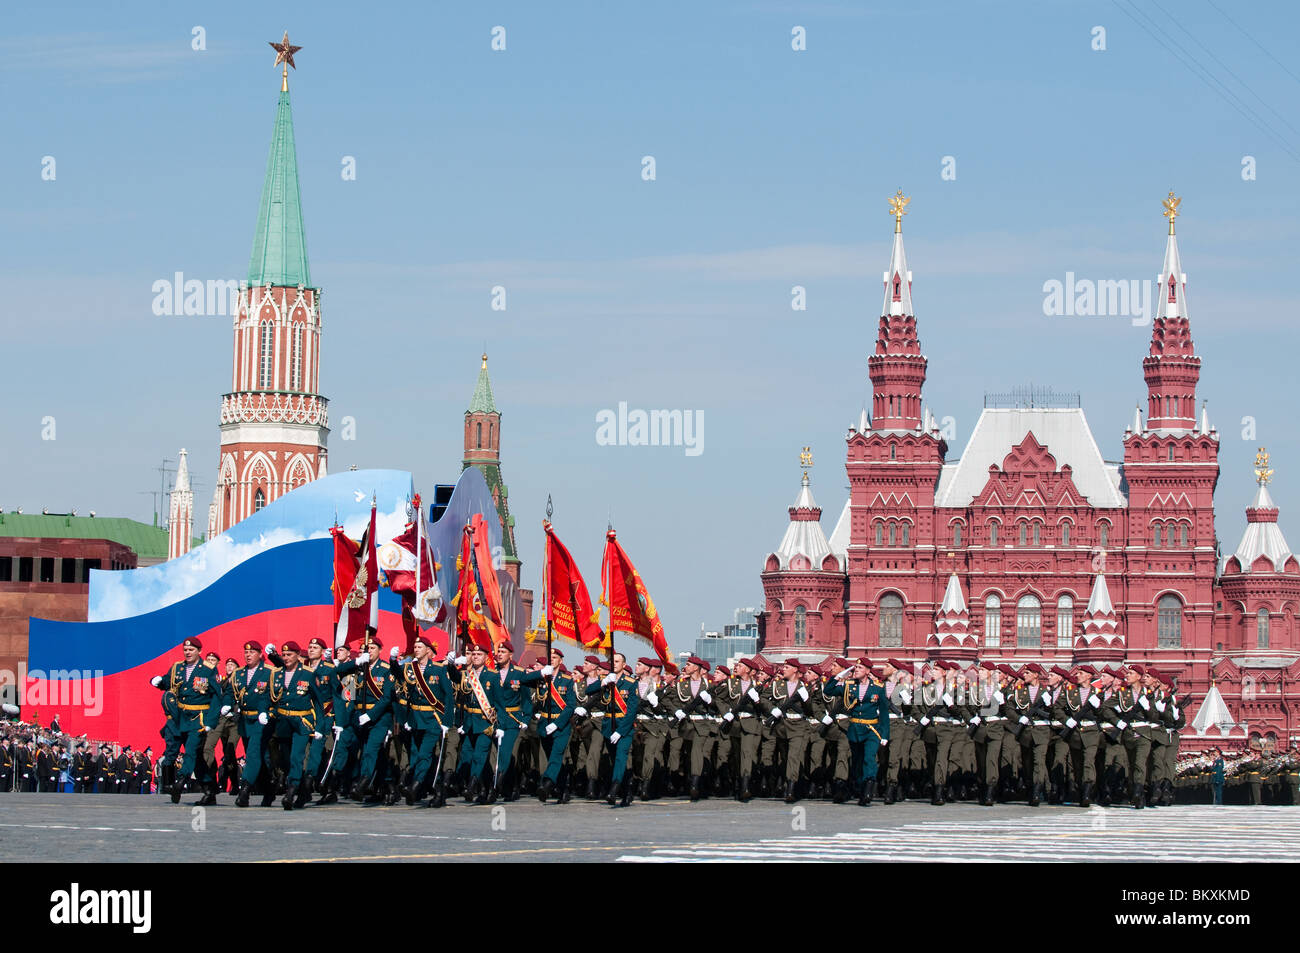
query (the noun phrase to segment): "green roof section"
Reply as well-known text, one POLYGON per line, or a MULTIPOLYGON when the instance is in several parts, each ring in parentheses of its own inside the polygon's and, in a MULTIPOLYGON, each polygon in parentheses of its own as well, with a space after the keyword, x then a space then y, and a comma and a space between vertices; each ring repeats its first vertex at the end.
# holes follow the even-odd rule
POLYGON ((482 364, 471 402, 467 413, 498 413, 494 400, 487 368, 488 354, 484 353, 482 357, 482 364))
POLYGON ((280 94, 262 194, 249 271, 249 285, 311 286, 308 262, 289 93, 286 88, 280 94))
POLYGON ((23 514, 5 512, 0 514, 0 537, 44 538, 106 539, 128 546, 142 559, 166 559, 168 555, 168 530, 127 518, 113 517, 106 518, 75 516, 64 514, 23 514))

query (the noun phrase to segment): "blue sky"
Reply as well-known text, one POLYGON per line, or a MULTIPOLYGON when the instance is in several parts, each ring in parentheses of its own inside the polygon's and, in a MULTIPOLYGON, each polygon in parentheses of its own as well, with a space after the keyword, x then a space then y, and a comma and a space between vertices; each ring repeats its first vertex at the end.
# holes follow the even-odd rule
POLYGON ((814 486, 828 535, 846 495, 842 439, 863 405, 892 227, 884 202, 900 186, 912 197, 905 233, 922 345, 930 361, 925 401, 956 423, 955 460, 989 392, 1033 382, 1079 393, 1104 456, 1119 460, 1121 433, 1145 391, 1140 367, 1150 333, 1124 317, 1044 317, 1042 283, 1055 278, 1155 279, 1165 247, 1160 201, 1171 187, 1184 197, 1179 233, 1195 345, 1204 362, 1199 390, 1222 437, 1217 527, 1227 549, 1241 536, 1256 446, 1272 451, 1283 529, 1300 535, 1300 446, 1290 401, 1298 301, 1293 278, 1300 187, 1300 67, 1281 67, 1300 16, 1291 4, 1112 0, 1080 3, 415 4, 369 9, 352 3, 64 3, 56 11, 10 5, 0 12, 0 272, 5 360, 0 505, 150 517, 158 461, 187 446, 203 511, 215 481, 218 396, 230 387, 230 318, 153 316, 151 283, 163 277, 238 278, 246 272, 279 84, 268 45, 286 29, 303 48, 290 81, 312 277, 324 290, 323 392, 331 399, 330 467, 404 467, 422 487, 455 479, 461 455, 461 423, 485 341, 503 424, 505 473, 528 585, 537 585, 546 495, 554 496, 557 529, 594 582, 608 514, 654 595, 676 648, 729 621, 733 607, 761 604, 760 567, 783 533, 805 443, 815 450, 814 486), (704 412, 704 449, 598 446, 596 413, 626 404, 704 412), (490 310, 492 286, 507 288, 507 311, 490 310), (807 311, 790 310, 794 284, 807 288, 807 311), (356 418, 356 440, 338 439, 342 417, 356 418), (807 50, 791 51, 793 26, 807 29, 807 50), (495 25, 506 27, 506 51, 490 50, 495 25), (641 180, 644 155, 655 156, 657 180, 641 180), (340 177, 343 156, 356 157, 356 181, 340 177), (43 417, 55 417, 57 439, 41 440, 43 417), (941 179, 943 156, 956 158, 956 179, 941 179), (56 158, 56 180, 41 180, 45 155, 56 158), (204 27, 206 50, 190 49, 194 26, 204 27), (1106 28, 1106 50, 1092 50, 1094 26, 1106 28), (1256 179, 1242 180, 1243 156, 1255 157, 1256 179))

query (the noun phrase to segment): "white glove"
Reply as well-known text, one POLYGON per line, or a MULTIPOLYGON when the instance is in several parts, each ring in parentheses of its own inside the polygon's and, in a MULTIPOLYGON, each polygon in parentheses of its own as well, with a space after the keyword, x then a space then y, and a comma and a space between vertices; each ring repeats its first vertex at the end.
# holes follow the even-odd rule
POLYGON ((611 672, 604 677, 601 684, 609 684, 614 682, 617 680, 618 676, 611 672))
POLYGON ((441 731, 443 736, 446 736, 450 729, 450 725, 441 725, 441 731))
POLYGON ((887 738, 882 738, 879 742, 879 747, 885 747, 888 745, 889 739, 887 738))
POLYGON ((397 646, 393 646, 390 651, 389 656, 390 660, 396 660, 399 656, 399 650, 397 646))
POLYGON ((582 717, 587 715, 588 711, 583 707, 579 706, 574 708, 574 715, 582 717))
POLYGON ((946 693, 941 697, 945 705, 949 706, 953 705, 954 701, 953 697, 950 693, 946 693))
POLYGON ((730 710, 723 715, 723 720, 730 722, 734 720, 734 715, 730 710))
POLYGON ((651 706, 658 706, 658 694, 653 691, 647 694, 646 699, 651 706))
POLYGON ((412 727, 410 723, 405 721, 403 726, 405 730, 410 731, 412 727))
POLYGON ((712 700, 712 697, 710 693, 706 691, 701 691, 699 696, 706 704, 710 704, 712 700))
POLYGON ((1148 710, 1150 709, 1150 703, 1145 695, 1139 697, 1138 703, 1143 709, 1148 710))
POLYGON ((163 681, 162 676, 156 676, 151 679, 150 683, 153 687, 157 688, 161 686, 163 681))
POLYGON ((821 721, 824 725, 829 725, 833 724, 834 720, 829 714, 824 714, 821 721))
POLYGON ((467 664, 468 660, 465 655, 461 655, 456 657, 454 661, 456 666, 461 667, 467 664))
POLYGON ((1022 725, 1029 725, 1029 718, 1026 716, 1021 716, 1019 719, 1019 723, 1022 725))
POLYGON ((1158 700, 1155 704, 1156 710, 1159 712, 1164 712, 1166 708, 1165 702, 1158 700))
POLYGON ((1099 697, 1095 693, 1089 697, 1088 702, 1094 709, 1100 708, 1100 701, 1099 697))
POLYGON ((368 664, 372 661, 372 657, 369 653, 363 652, 356 657, 355 662, 358 666, 363 666, 368 664))
POLYGON ((1075 719, 1069 717, 1066 721, 1066 726, 1072 729, 1077 727, 1077 723, 1075 719))
POLYGON ((548 664, 542 667, 540 674, 544 677, 548 677, 552 675, 554 671, 554 667, 548 664))
POLYGON ((1117 725, 1121 731, 1125 730, 1128 726, 1128 724, 1126 721, 1120 720, 1117 725))
POLYGON ((780 718, 784 714, 780 708, 774 707, 771 713, 774 717, 780 718))
POLYGON ((852 672, 848 669, 844 669, 837 673, 834 677, 836 681, 842 680, 848 676, 852 672))
POLYGON ((552 721, 553 722, 548 723, 545 729, 545 732, 548 736, 555 733, 558 729, 556 724, 552 721))
POLYGON ((220 708, 220 714, 224 716, 225 715, 229 715, 231 711, 231 706, 227 705, 220 708))
POLYGON ((1176 706, 1172 710, 1172 715, 1176 720, 1179 716, 1179 710, 1176 706))
POLYGON ((1000 705, 1005 702, 1005 696, 1003 692, 998 690, 993 693, 993 697, 996 702, 1000 705))
POLYGON ((358 723, 360 726, 364 726, 369 723, 371 719, 368 713, 364 713, 359 716, 358 723))
POLYGON ((500 745, 504 738, 505 733, 503 729, 496 729, 494 735, 496 742, 500 745))
POLYGON ((686 716, 684 710, 679 709, 675 712, 675 716, 679 721, 684 720, 686 716))
POLYGON ((344 729, 340 726, 335 725, 332 730, 333 730, 333 734, 336 739, 340 736, 344 729))
POLYGON ((312 732, 312 738, 318 740, 323 738, 322 733, 318 732, 312 732))
POLYGON ((904 689, 900 691, 900 699, 905 704, 912 704, 913 694, 910 689, 904 689))
POLYGON ((801 685, 798 690, 797 693, 802 700, 807 701, 809 697, 809 695, 805 686, 801 685))
POLYGON ((617 731, 613 731, 611 735, 609 740, 611 745, 617 745, 621 737, 621 733, 617 731))
POLYGON ((465 731, 463 726, 458 726, 457 731, 458 735, 463 736, 465 735, 465 731))
POLYGON ((929 725, 930 720, 927 716, 923 716, 920 720, 920 725, 924 727, 929 725))
POLYGON ((261 712, 258 716, 258 721, 260 725, 264 726, 269 723, 269 718, 267 712, 261 712))
POLYGON ((977 726, 983 721, 979 715, 974 715, 970 720, 970 725, 977 726))
POLYGON ((747 693, 748 696, 752 701, 757 702, 761 699, 758 693, 755 688, 751 687, 747 693))

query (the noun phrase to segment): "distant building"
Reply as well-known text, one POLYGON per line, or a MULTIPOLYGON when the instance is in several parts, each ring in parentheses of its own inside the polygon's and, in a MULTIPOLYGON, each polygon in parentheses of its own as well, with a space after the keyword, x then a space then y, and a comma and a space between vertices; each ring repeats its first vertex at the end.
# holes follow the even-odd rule
POLYGON ((167 558, 168 539, 167 530, 125 518, 80 517, 72 514, 0 512, 0 670, 15 672, 28 658, 28 626, 30 617, 68 621, 87 621, 90 570, 124 570, 160 563, 167 558))
POLYGON ((735 623, 724 626, 723 632, 701 630, 701 636, 696 640, 694 654, 708 662, 714 667, 720 664, 731 666, 736 659, 754 655, 758 650, 758 625, 756 619, 756 608, 737 608, 734 615, 735 623))

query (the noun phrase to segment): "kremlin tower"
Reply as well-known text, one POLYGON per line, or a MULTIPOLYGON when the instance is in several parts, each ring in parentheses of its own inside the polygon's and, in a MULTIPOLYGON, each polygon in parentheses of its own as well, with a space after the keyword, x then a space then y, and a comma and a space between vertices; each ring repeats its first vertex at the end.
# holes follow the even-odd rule
POLYGON ((231 391, 223 396, 221 405, 219 471, 208 521, 208 538, 212 538, 289 491, 326 474, 328 424, 326 399, 320 394, 319 373, 322 322, 320 304, 321 292, 310 276, 288 85, 288 70, 299 47, 291 46, 286 33, 280 44, 270 44, 277 50, 276 65, 283 64, 282 81, 246 285, 242 285, 233 326, 234 338, 231 391))

